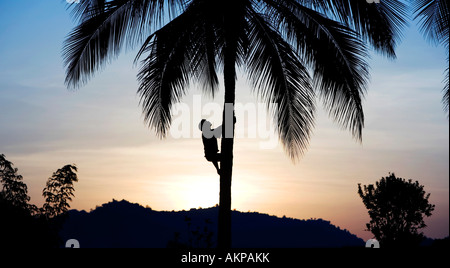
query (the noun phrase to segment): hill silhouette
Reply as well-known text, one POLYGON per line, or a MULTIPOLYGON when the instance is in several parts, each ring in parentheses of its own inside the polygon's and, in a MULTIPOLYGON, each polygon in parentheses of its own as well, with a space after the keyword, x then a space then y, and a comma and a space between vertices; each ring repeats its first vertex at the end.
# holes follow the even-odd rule
MULTIPOLYGON (((115 200, 98 207, 90 212, 74 210, 69 211, 69 215, 60 232, 60 236, 63 241, 70 239, 77 239, 82 247, 138 247, 155 248, 178 247, 215 247, 216 243, 218 207, 199 209, 192 209, 188 211, 157 211, 124 200, 120 201, 115 200)), ((322 247, 363 247, 365 243, 362 239, 346 230, 341 229, 322 219, 299 220, 285 217, 281 218, 255 212, 245 212, 232 211, 233 248, 287 248, 322 247)))

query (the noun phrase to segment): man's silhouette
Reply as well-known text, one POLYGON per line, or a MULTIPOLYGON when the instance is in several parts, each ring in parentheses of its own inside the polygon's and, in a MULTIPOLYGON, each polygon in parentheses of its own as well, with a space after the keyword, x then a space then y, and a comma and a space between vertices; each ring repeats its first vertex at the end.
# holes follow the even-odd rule
POLYGON ((211 128, 212 124, 208 121, 204 119, 202 119, 199 125, 199 128, 202 132, 202 139, 204 147, 205 158, 210 162, 212 162, 216 169, 218 174, 220 175, 220 170, 218 162, 220 162, 221 156, 218 149, 217 137, 221 137, 222 131, 222 125, 214 129, 211 128))

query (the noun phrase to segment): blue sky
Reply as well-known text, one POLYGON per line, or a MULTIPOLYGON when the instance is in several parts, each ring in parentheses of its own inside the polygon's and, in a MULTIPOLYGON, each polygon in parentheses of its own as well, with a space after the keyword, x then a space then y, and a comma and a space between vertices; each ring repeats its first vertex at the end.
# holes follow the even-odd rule
MULTIPOLYGON (((63 40, 74 25, 64 2, 57 0, 9 0, 0 2, 0 150, 19 170, 28 186, 33 203, 42 204, 41 192, 48 177, 59 168, 68 163, 75 163, 79 169, 79 178, 72 207, 87 210, 115 198, 138 202, 158 210, 176 210, 212 206, 218 202, 218 179, 211 164, 204 161, 201 141, 196 138, 159 140, 145 125, 136 93, 137 87, 136 76, 138 68, 133 66, 135 51, 127 51, 101 71, 85 86, 76 91, 68 91, 64 85, 64 71, 61 51, 63 40)), ((309 148, 304 157, 295 166, 285 154, 280 145, 270 150, 261 150, 258 145, 260 139, 236 139, 233 187, 233 208, 298 218, 323 218, 366 239, 372 236, 364 230, 368 217, 357 192, 357 183, 370 184, 394 171, 398 177, 420 181, 431 194, 430 201, 436 204, 435 213, 427 222, 426 234, 432 237, 448 237, 449 223, 449 122, 441 103, 446 56, 444 48, 428 44, 412 22, 398 47, 396 60, 390 60, 375 54, 370 55, 371 80, 364 104, 366 118, 362 144, 355 142, 348 131, 342 130, 319 108, 314 132, 309 148)), ((237 84, 237 102, 246 103, 256 102, 242 74, 237 84)), ((184 101, 191 104, 194 95, 202 93, 193 86, 184 101)), ((213 102, 222 103, 220 96, 213 102)), ((205 103, 214 101, 203 97, 205 103)))

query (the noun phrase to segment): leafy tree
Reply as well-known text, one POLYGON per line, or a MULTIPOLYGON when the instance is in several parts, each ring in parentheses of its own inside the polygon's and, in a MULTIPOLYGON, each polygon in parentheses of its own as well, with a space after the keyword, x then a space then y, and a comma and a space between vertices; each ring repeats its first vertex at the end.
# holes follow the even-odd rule
POLYGON ((36 207, 28 204, 30 198, 28 195, 27 185, 23 181, 23 177, 18 174, 18 169, 13 167, 13 163, 5 159, 5 155, 0 154, 0 181, 3 186, 0 194, 3 200, 9 203, 14 206, 24 210, 28 210, 32 213, 36 211, 36 207))
POLYGON ((18 175, 18 169, 13 167, 13 163, 7 160, 3 154, 0 154, 0 180, 2 187, 0 194, 0 231, 2 235, 0 240, 4 246, 18 246, 24 243, 29 236, 29 230, 32 225, 32 220, 29 203, 30 198, 27 193, 27 187, 23 180, 22 176, 18 175))
POLYGON ((75 173, 76 167, 71 165, 67 165, 55 172, 48 182, 43 192, 46 201, 43 207, 39 209, 34 204, 29 204, 30 198, 27 193, 27 186, 23 181, 22 176, 18 175, 18 169, 13 167, 12 163, 6 159, 4 155, 0 153, 0 181, 3 186, 0 195, 0 229, 2 246, 11 247, 57 247, 61 241, 59 241, 58 231, 64 219, 61 217, 55 217, 63 214, 69 207, 68 202, 73 194, 74 189, 72 183, 78 179, 75 173))
MULTIPOLYGON (((442 45, 446 48, 447 56, 447 62, 449 62, 449 57, 448 53, 449 49, 449 17, 450 17, 448 0, 410 0, 413 4, 413 8, 415 15, 415 19, 418 19, 420 24, 421 30, 426 38, 431 41, 442 45)), ((448 114, 449 111, 449 69, 447 66, 446 72, 443 101, 444 108, 448 114)))
POLYGON ((426 227, 423 217, 430 217, 435 206, 427 201, 430 195, 425 192, 422 185, 417 182, 396 177, 393 173, 388 176, 383 178, 374 185, 370 184, 362 188, 358 183, 358 193, 368 211, 371 221, 366 224, 368 231, 371 231, 382 247, 400 247, 417 246, 423 238, 423 233, 419 230, 426 227))
POLYGON ((68 87, 75 88, 85 84, 92 75, 111 59, 116 57, 125 46, 141 46, 135 61, 142 59, 138 79, 140 84, 138 89, 145 119, 160 137, 166 137, 172 121, 171 108, 184 96, 191 81, 199 81, 205 93, 214 97, 219 87, 218 71, 222 71, 225 91, 222 136, 218 233, 218 247, 224 248, 231 247, 231 188, 233 163, 234 129, 233 121, 236 86, 236 68, 244 67, 255 90, 266 103, 277 103, 278 110, 272 112, 281 142, 291 159, 297 160, 307 148, 314 121, 316 94, 321 97, 331 117, 344 128, 349 129, 357 140, 361 140, 364 121, 362 101, 368 80, 367 43, 377 51, 394 58, 395 45, 404 21, 405 4, 395 0, 384 0, 377 4, 371 4, 361 0, 126 0, 86 0, 73 5, 73 13, 79 22, 65 41, 63 52, 66 66, 66 83, 68 87))
POLYGON ((74 192, 73 183, 78 181, 77 174, 76 175, 77 170, 76 166, 72 165, 65 165, 65 166, 53 173, 52 177, 49 178, 43 191, 43 195, 45 199, 45 202, 41 210, 43 215, 49 218, 52 218, 67 212, 70 207, 68 201, 72 201, 72 196, 74 196, 74 192))

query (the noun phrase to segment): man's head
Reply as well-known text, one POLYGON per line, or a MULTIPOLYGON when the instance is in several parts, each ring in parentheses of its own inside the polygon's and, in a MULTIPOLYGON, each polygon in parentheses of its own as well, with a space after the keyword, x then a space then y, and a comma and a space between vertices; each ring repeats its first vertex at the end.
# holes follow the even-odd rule
POLYGON ((209 130, 210 130, 212 124, 208 121, 206 119, 202 119, 199 124, 199 128, 202 132, 204 130, 202 129, 209 130))

